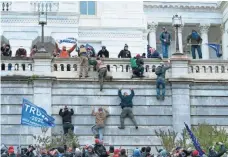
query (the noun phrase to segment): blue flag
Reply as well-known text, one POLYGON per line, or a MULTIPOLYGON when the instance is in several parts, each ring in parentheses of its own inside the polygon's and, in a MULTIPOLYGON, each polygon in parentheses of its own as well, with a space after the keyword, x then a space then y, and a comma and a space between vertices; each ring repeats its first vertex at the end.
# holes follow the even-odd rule
POLYGON ((216 56, 219 57, 223 56, 222 55, 220 47, 221 47, 220 44, 208 44, 210 43, 206 44, 216 52, 216 56))
POLYGON ((55 119, 49 115, 47 113, 43 108, 37 106, 25 99, 23 99, 22 109, 21 122, 22 125, 26 125, 36 127, 54 127, 55 125, 54 123, 55 119))
POLYGON ((185 123, 184 123, 187 130, 191 139, 192 139, 193 145, 194 145, 196 150, 199 152, 199 156, 203 156, 205 154, 202 150, 199 143, 194 135, 187 124, 185 123))

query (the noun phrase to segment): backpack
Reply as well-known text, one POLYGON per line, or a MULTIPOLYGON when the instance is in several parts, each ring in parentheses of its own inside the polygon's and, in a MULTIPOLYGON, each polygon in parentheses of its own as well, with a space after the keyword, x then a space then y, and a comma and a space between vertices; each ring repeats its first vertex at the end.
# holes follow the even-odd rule
POLYGON ((99 157, 106 157, 107 155, 107 154, 106 150, 104 146, 101 145, 96 147, 97 149, 95 151, 99 157))
POLYGON ((196 32, 192 32, 192 39, 197 40, 197 42, 200 38, 199 34, 196 32))
POLYGON ((130 60, 132 69, 133 68, 137 68, 138 66, 136 62, 136 59, 134 58, 131 58, 130 60))
POLYGON ((155 74, 157 75, 161 75, 162 73, 162 68, 163 67, 159 66, 155 69, 155 74))

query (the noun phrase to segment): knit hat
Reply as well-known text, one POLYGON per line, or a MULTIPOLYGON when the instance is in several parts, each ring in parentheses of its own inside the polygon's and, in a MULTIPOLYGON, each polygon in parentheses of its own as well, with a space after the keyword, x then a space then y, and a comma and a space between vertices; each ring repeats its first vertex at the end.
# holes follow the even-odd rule
POLYGON ((103 108, 101 107, 97 110, 99 111, 103 111, 103 108))
POLYGON ((194 157, 199 155, 199 152, 196 150, 195 149, 192 153, 192 156, 194 157))
POLYGON ((14 147, 12 146, 11 145, 8 149, 8 153, 14 153, 14 147))
POLYGON ((137 54, 136 57, 140 57, 140 54, 137 54))

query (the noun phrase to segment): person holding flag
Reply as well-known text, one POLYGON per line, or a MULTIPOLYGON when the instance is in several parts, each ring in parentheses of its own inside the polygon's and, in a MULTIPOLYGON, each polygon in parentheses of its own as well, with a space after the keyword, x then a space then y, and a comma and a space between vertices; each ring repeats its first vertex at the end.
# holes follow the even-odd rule
POLYGON ((68 39, 60 40, 59 42, 60 44, 64 42, 67 43, 74 43, 74 45, 68 50, 67 51, 65 44, 63 47, 62 45, 62 50, 59 48, 57 43, 55 43, 55 45, 57 53, 59 53, 59 57, 62 58, 68 58, 70 57, 70 53, 77 47, 76 39, 72 38, 66 38, 68 39))

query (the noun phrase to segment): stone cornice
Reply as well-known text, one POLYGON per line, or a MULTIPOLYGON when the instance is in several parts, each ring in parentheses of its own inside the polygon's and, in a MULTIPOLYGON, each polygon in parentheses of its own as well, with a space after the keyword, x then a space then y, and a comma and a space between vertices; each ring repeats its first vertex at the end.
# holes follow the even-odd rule
MULTIPOLYGON (((37 12, 1 12, 1 23, 36 23, 37 25, 38 21, 38 16, 37 12)), ((76 13, 68 13, 70 14, 65 13, 49 12, 47 16, 48 23, 53 24, 57 23, 60 24, 78 24, 79 22, 79 17, 80 15, 76 13)))
POLYGON ((144 8, 174 8, 191 9, 200 9, 209 10, 213 9, 218 10, 219 8, 217 4, 215 3, 205 3, 189 2, 164 2, 148 1, 144 1, 144 8))

